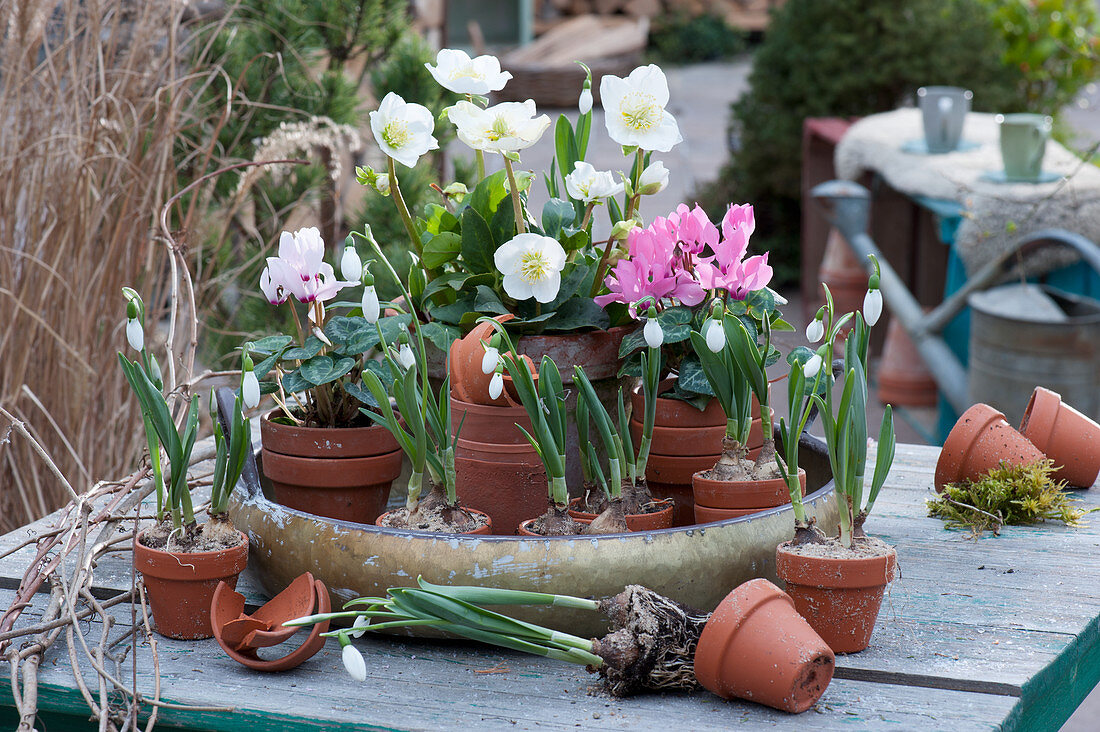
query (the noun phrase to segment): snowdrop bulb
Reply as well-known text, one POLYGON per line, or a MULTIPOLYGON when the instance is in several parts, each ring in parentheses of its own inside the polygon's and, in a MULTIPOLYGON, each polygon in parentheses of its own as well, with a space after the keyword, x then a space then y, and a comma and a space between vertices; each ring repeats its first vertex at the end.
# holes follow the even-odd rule
POLYGON ((816 353, 803 365, 803 372, 806 378, 814 378, 820 370, 822 363, 822 358, 820 354, 816 353))
POLYGON ((816 318, 810 322, 806 329, 806 337, 809 342, 815 343, 821 340, 824 336, 824 325, 820 319, 816 318))
POLYGON ((244 374, 241 387, 242 393, 242 400, 245 407, 249 409, 253 409, 258 405, 260 398, 260 389, 258 380, 255 374, 252 370, 248 370, 244 374))
POLYGON ((364 318, 372 325, 378 321, 380 313, 380 307, 378 297, 374 285, 365 285, 361 302, 364 318))
POLYGON ((142 351, 144 344, 144 335, 142 326, 138 318, 128 319, 126 330, 127 339, 131 348, 137 351, 142 351))
POLYGON ((705 336, 707 347, 713 353, 718 353, 725 347, 726 343, 724 328, 721 323, 716 320, 712 319, 707 321, 707 326, 705 336))
POLYGON ((644 326, 643 334, 649 347, 654 348, 658 348, 662 345, 664 338, 663 331, 660 325, 655 318, 648 318, 644 326))
POLYGON ((496 400, 501 396, 503 389, 503 377, 501 371, 495 371, 492 377, 489 386, 489 395, 491 399, 496 400))
POLYGON ((345 246, 341 262, 341 270, 344 280, 355 282, 360 280, 362 273, 362 262, 356 250, 353 246, 345 246))
POLYGON ((863 306, 863 317, 868 326, 874 326, 881 316, 883 305, 881 290, 877 289, 869 289, 865 295, 863 306))
POLYGON ((353 646, 349 644, 343 647, 342 654, 342 659, 345 667, 350 676, 357 681, 362 682, 366 680, 366 670, 365 661, 361 653, 353 646))
POLYGON ((580 95, 578 103, 578 108, 581 114, 586 114, 591 111, 593 104, 593 96, 590 88, 584 88, 580 95))
POLYGON ((487 375, 495 371, 499 360, 499 352, 497 348, 490 346, 487 347, 483 356, 481 367, 483 374, 487 375))
POLYGON ((398 362, 406 369, 412 368, 415 364, 415 357, 409 344, 401 344, 397 356, 398 362))
POLYGON ((366 616, 360 615, 355 618, 352 628, 356 628, 361 630, 354 630, 348 634, 354 638, 361 638, 364 634, 369 624, 366 616))

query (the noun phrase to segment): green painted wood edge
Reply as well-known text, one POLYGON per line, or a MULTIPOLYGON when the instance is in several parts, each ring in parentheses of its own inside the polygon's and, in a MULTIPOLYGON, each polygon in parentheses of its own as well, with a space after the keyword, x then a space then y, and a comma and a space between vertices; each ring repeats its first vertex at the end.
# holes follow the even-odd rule
MULTIPOLYGON (((221 712, 162 708, 158 711, 156 729, 161 728, 215 732, 339 732, 404 732, 398 728, 383 727, 364 723, 339 723, 329 720, 310 719, 235 706, 231 712, 221 712)), ((38 688, 40 712, 63 717, 73 723, 68 729, 79 729, 89 727, 90 710, 77 689, 40 682, 38 688)), ((0 685, 0 705, 6 713, 16 714, 14 700, 10 685, 0 685)), ((139 719, 143 725, 149 717, 150 707, 145 705, 139 719)), ((165 702, 183 704, 173 699, 161 699, 165 702)))
POLYGON ((1024 732, 1057 731, 1073 713, 1085 698, 1100 681, 1100 618, 1094 618, 1066 647, 1057 657, 1022 686, 1023 694, 1000 727, 1005 732, 1024 732))

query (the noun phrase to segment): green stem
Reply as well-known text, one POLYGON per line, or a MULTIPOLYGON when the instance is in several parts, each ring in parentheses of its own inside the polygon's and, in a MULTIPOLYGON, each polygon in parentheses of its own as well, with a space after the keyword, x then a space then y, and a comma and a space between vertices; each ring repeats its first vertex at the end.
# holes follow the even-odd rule
POLYGON ((607 264, 611 250, 615 246, 616 240, 609 238, 606 243, 606 245, 597 268, 597 273, 590 290, 589 297, 595 297, 603 284, 603 280, 606 273, 607 264))
POLYGON ((423 259, 422 247, 412 219, 400 189, 393 158, 387 157, 391 194, 410 240, 419 259, 423 259))
POLYGON ((591 219, 596 204, 595 200, 587 204, 580 227, 581 230, 586 230, 591 219))
POLYGON ((475 150, 475 154, 478 182, 485 178, 485 164, 483 151, 478 149, 479 150, 475 150))
POLYGON ((518 234, 526 233, 527 231, 524 219, 520 197, 511 160, 506 156, 504 156, 504 162, 510 187, 511 196, 518 234))
POLYGON ((554 476, 549 480, 549 490, 550 498, 557 508, 564 510, 568 504, 568 488, 564 477, 554 476))
POLYGON ((632 172, 632 188, 633 194, 629 200, 625 213, 625 219, 631 219, 640 197, 637 192, 637 190, 640 180, 640 176, 642 171, 643 151, 639 148, 636 152, 635 163, 632 172))
POLYGON ((423 472, 411 472, 408 484, 408 492, 406 504, 409 513, 415 512, 417 508, 422 489, 423 477, 423 472))

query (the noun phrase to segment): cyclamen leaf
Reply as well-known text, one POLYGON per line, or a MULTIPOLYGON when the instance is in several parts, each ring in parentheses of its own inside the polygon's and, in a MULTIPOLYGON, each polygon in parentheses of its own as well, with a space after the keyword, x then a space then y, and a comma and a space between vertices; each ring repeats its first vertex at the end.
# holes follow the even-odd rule
POLYGON ((280 360, 286 361, 295 360, 300 360, 304 361, 312 358, 320 352, 323 346, 322 342, 315 336, 310 335, 302 346, 289 349, 283 352, 280 360))
POLYGON ((347 357, 336 360, 328 356, 317 356, 302 364, 299 372, 304 379, 314 385, 321 385, 331 382, 349 372, 355 366, 355 359, 347 357))
POLYGON ((249 344, 250 354, 268 356, 280 351, 292 342, 292 337, 287 335, 273 335, 254 341, 249 344))

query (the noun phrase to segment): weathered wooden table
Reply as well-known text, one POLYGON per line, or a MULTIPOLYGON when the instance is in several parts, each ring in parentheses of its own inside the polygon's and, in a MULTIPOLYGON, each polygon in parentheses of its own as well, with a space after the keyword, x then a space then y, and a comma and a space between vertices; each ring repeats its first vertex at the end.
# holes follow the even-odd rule
MULTIPOLYGON (((1053 524, 1005 529, 1000 537, 985 536, 975 542, 964 533, 945 531, 939 520, 927 518, 923 503, 930 494, 938 447, 899 446, 894 469, 867 528, 898 548, 900 572, 885 601, 870 649, 838 660, 836 677, 815 708, 797 717, 745 702, 726 702, 706 692, 658 694, 617 701, 601 694, 583 668, 497 649, 456 642, 435 642, 366 636, 356 643, 367 659, 368 681, 358 685, 345 674, 335 642, 295 671, 275 674, 251 673, 225 656, 213 640, 185 643, 157 637, 163 699, 179 705, 232 708, 221 711, 161 708, 157 727, 216 730, 459 729, 725 729, 736 724, 751 729, 778 728, 942 730, 1001 729, 1057 729, 1100 679, 1100 520, 1076 530, 1053 524)), ((63 635, 46 656, 40 675, 40 719, 45 730, 88 728, 88 710, 77 691, 63 635)), ((101 596, 130 588, 129 554, 124 551, 100 563, 101 596)), ((0 606, 6 607, 28 560, 29 549, 0 560, 0 606)), ((155 677, 147 639, 136 646, 138 688, 151 696, 155 677)), ((0 726, 10 727, 15 720, 9 684, 0 685, 0 726)), ((112 634, 122 638, 129 632, 129 605, 120 605, 112 634)), ((0 538, 0 553, 22 541, 39 523, 0 538)), ((33 623, 44 609, 46 596, 41 594, 19 623, 33 623)), ((1079 493, 1086 506, 1100 506, 1100 490, 1079 493)), ((127 656, 116 672, 130 682, 132 659, 127 656)), ((255 583, 245 574, 241 588, 256 602, 255 583)), ((99 624, 84 623, 87 637, 99 638, 99 624)))

